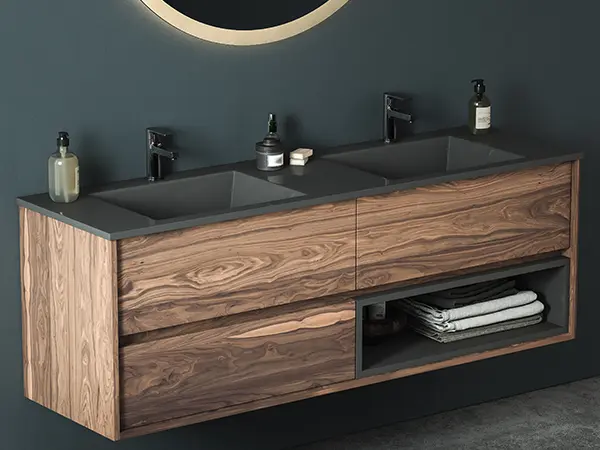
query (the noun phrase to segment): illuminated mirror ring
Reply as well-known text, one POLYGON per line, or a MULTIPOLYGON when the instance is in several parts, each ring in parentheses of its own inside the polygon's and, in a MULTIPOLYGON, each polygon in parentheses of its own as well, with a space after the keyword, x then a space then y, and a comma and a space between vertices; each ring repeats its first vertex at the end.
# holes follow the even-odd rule
MULTIPOLYGON (((293 0, 297 4, 292 9, 296 8, 300 16, 279 24, 271 24, 267 27, 256 29, 248 29, 244 26, 234 29, 230 27, 218 26, 206 20, 201 21, 183 13, 187 11, 196 11, 206 8, 207 0, 141 0, 145 5, 158 16, 171 25, 188 34, 204 40, 222 44, 244 46, 266 44, 286 39, 304 32, 316 26, 331 16, 346 4, 350 0, 306 0, 303 6, 299 0, 293 0)), ((279 5, 268 10, 269 14, 278 7, 283 18, 289 13, 290 5, 289 0, 279 0, 275 2, 271 0, 245 0, 243 4, 238 0, 238 4, 247 7, 261 4, 266 8, 266 4, 279 5)), ((237 2, 233 0, 215 0, 213 9, 225 11, 239 11, 233 7, 225 8, 237 2)), ((254 16, 258 20, 269 15, 258 11, 254 16)))

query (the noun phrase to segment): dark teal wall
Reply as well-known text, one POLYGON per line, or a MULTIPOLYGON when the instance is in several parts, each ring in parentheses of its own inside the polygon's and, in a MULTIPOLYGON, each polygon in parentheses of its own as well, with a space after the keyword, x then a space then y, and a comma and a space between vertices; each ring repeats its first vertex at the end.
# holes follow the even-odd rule
POLYGON ((287 141, 320 146, 379 138, 381 95, 385 90, 399 90, 414 94, 419 131, 464 123, 471 77, 486 77, 494 107, 494 125, 530 132, 551 142, 588 152, 583 167, 583 183, 579 333, 575 342, 454 368, 340 394, 119 443, 117 448, 131 450, 175 449, 281 449, 299 443, 538 388, 600 373, 596 319, 600 314, 594 267, 600 247, 593 233, 600 223, 593 197, 597 184, 600 117, 600 64, 598 58, 600 4, 587 0, 417 0, 351 0, 348 6, 318 28, 290 40, 257 48, 232 48, 209 44, 187 37, 160 22, 137 0, 3 0, 0 6, 0 172, 0 267, 3 309, 0 318, 0 448, 8 450, 88 450, 116 448, 113 444, 22 398, 21 339, 16 196, 46 191, 46 159, 53 150, 56 131, 69 129, 75 149, 83 161, 82 182, 92 184, 144 175, 144 129, 151 125, 171 126, 177 131, 182 155, 177 168, 182 169, 252 158, 254 142, 263 135, 266 112, 274 111, 287 120, 287 141))

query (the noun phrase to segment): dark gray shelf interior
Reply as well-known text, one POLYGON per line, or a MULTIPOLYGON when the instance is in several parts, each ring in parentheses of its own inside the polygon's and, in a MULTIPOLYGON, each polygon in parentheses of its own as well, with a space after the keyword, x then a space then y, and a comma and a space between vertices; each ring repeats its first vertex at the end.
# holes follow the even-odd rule
POLYGON ((462 356, 501 348, 520 343, 543 339, 568 332, 569 312, 569 260, 562 257, 556 257, 545 261, 514 266, 508 268, 464 276, 450 281, 428 283, 417 288, 413 287, 366 297, 357 300, 357 377, 363 377, 405 369, 443 361, 462 356), (473 338, 451 343, 442 344, 421 335, 409 329, 376 345, 364 345, 362 338, 362 322, 366 307, 371 304, 381 302, 395 302, 418 295, 471 284, 478 282, 510 277, 516 280, 518 288, 522 290, 534 290, 538 295, 538 299, 545 304, 544 321, 536 325, 473 338))
POLYGON ((409 329, 379 345, 373 346, 366 346, 364 350, 362 376, 367 376, 414 367, 447 360, 457 357, 480 352, 492 350, 523 342, 541 339, 562 334, 567 332, 567 327, 562 327, 548 322, 544 322, 533 326, 469 339, 452 343, 442 344, 418 334, 409 329))

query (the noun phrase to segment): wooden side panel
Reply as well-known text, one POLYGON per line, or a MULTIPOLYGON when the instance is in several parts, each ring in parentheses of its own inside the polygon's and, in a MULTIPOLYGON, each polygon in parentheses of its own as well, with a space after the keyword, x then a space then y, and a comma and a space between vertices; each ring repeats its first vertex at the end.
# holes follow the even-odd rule
POLYGON ((116 281, 116 244, 27 209, 22 208, 20 212, 21 226, 21 252, 25 396, 113 440, 119 439, 118 358, 118 331, 116 281))
POLYGON ((571 223, 571 241, 569 249, 564 254, 570 258, 570 299, 569 322, 569 332, 574 338, 576 333, 577 315, 578 266, 578 251, 579 229, 579 224, 580 184, 580 161, 578 160, 572 163, 572 183, 571 223))
POLYGON ((49 281, 50 329, 52 336, 51 350, 52 354, 52 403, 49 408, 68 417, 72 415, 71 400, 71 386, 70 341, 71 329, 74 324, 68 308, 73 304, 67 300, 75 297, 74 285, 69 268, 75 267, 75 247, 69 244, 74 241, 74 229, 60 222, 43 218, 49 229, 49 238, 47 242, 48 256, 50 262, 49 281))
POLYGON ((125 347, 121 349, 122 385, 122 424, 124 429, 248 403, 248 410, 254 409, 252 403, 291 393, 315 388, 353 379, 355 375, 355 308, 353 300, 337 304, 287 312, 267 317, 257 312, 252 319, 242 322, 239 317, 226 318, 219 326, 198 332, 125 347))
POLYGON ((519 172, 492 175, 475 179, 451 182, 383 195, 362 198, 357 201, 357 288, 361 289, 476 266, 566 249, 570 243, 571 163, 541 167, 519 172))
POLYGON ((356 201, 345 202, 261 216, 154 235, 127 239, 119 242, 119 297, 121 334, 126 335, 305 300, 354 290, 356 257, 355 225, 356 201))
POLYGON ((49 273, 47 265, 49 250, 46 239, 48 234, 47 221, 41 216, 21 208, 20 212, 21 226, 21 252, 22 298, 23 345, 24 365, 25 395, 48 408, 52 407, 52 378, 50 374, 52 369, 50 317, 49 273))

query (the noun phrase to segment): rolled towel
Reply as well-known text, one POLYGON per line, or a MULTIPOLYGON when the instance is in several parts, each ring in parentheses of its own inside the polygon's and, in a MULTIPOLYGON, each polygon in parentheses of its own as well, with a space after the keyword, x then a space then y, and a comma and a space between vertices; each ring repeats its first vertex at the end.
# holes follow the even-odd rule
POLYGON ((537 300, 526 305, 506 309, 492 313, 458 320, 441 323, 434 323, 421 320, 422 325, 430 328, 436 331, 443 332, 452 332, 465 330, 506 321, 531 316, 542 313, 544 309, 544 304, 537 300))
POLYGON ((405 299, 397 305, 409 314, 419 317, 429 322, 441 324, 448 322, 492 313, 510 308, 526 305, 533 302, 537 299, 537 294, 532 291, 522 291, 517 294, 506 297, 457 308, 449 309, 443 309, 420 302, 414 299, 405 299))

